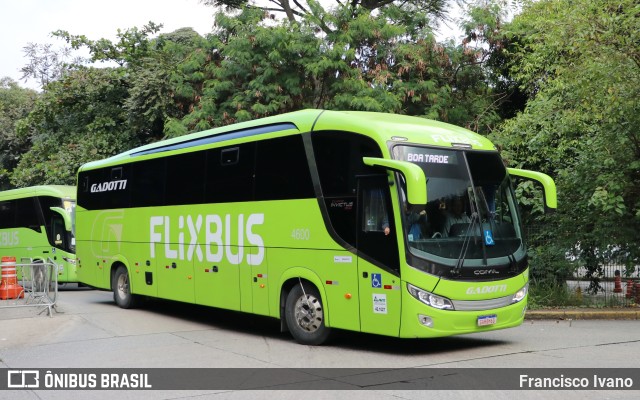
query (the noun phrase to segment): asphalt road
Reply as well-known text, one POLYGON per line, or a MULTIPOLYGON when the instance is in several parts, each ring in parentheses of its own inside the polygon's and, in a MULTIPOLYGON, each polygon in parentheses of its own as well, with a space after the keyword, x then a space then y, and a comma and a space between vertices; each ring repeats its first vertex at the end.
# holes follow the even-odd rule
MULTIPOLYGON (((471 335, 425 340, 407 340, 348 332, 336 332, 328 345, 316 347, 298 345, 287 333, 279 333, 279 321, 268 318, 164 301, 151 301, 134 310, 121 310, 113 302, 111 293, 72 287, 60 290, 56 311, 51 318, 33 308, 3 309, 0 301, 0 367, 12 369, 57 368, 325 368, 506 368, 514 370, 532 368, 558 368, 560 372, 574 368, 640 368, 640 321, 629 320, 530 320, 517 328, 471 335)), ((540 398, 577 399, 638 398, 638 391, 495 391, 445 390, 433 391, 411 390, 362 390, 354 391, 332 390, 222 390, 115 391, 19 390, 0 392, 0 399, 26 399, 113 398, 184 399, 304 398, 387 399, 461 398, 483 399, 540 398)))

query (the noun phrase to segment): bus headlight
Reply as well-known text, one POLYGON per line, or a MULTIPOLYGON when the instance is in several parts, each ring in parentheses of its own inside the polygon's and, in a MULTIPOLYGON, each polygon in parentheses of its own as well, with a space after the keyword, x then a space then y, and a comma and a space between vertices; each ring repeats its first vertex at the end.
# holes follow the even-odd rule
POLYGON ((512 299, 512 304, 517 303, 521 301, 526 297, 528 290, 528 282, 526 285, 515 293, 512 299))
POLYGON ((437 309, 448 310, 453 310, 454 308, 452 303, 449 299, 439 296, 416 287, 410 284, 407 284, 407 288, 410 294, 417 299, 427 305, 437 309))

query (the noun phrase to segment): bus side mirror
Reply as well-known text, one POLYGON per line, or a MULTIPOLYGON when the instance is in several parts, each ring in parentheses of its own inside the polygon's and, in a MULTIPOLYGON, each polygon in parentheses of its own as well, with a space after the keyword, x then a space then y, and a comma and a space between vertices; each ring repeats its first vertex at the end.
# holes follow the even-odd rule
POLYGON ((68 212, 64 209, 60 207, 50 207, 50 209, 58 214, 62 217, 64 222, 65 228, 68 231, 72 231, 72 224, 71 217, 68 212))
POLYGON ((507 168, 510 175, 518 176, 522 178, 533 180, 537 181, 542 184, 544 190, 545 212, 554 212, 557 208, 557 192, 555 183, 551 177, 543 173, 534 171, 512 168, 507 168))
POLYGON ((364 164, 370 166, 377 166, 396 171, 401 173, 405 178, 407 186, 407 201, 412 205, 426 205, 427 201, 426 178, 422 169, 418 166, 412 163, 404 161, 367 157, 364 157, 363 160, 364 164))

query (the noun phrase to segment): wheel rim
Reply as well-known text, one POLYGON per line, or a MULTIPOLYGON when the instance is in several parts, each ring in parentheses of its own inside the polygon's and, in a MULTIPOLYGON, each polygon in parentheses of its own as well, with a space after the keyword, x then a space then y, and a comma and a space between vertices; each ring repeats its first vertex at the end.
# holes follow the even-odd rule
POLYGON ((320 328, 323 321, 323 309, 320 300, 313 295, 307 294, 306 297, 302 296, 296 301, 295 308, 295 319, 300 328, 310 333, 317 331, 320 328))
POLYGON ((117 291, 120 298, 123 299, 127 297, 129 289, 128 278, 126 274, 122 274, 118 276, 117 285, 117 291))

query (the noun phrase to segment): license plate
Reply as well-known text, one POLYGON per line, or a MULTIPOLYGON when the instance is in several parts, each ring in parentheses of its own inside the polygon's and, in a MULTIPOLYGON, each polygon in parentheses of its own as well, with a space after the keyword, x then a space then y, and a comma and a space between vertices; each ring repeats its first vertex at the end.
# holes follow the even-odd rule
POLYGON ((487 316, 479 316, 477 320, 477 325, 480 326, 486 326, 496 324, 497 320, 497 315, 489 315, 487 316))

